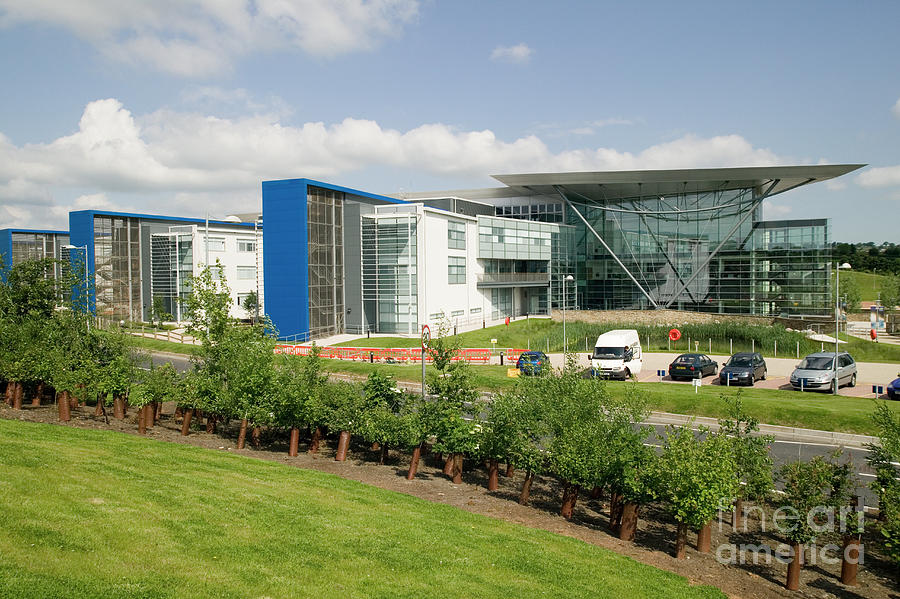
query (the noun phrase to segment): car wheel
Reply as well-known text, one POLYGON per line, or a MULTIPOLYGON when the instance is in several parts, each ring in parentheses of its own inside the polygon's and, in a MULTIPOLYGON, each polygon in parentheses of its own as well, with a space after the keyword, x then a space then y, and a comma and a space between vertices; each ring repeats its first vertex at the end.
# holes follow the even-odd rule
POLYGON ((766 370, 763 370, 762 377, 761 375, 760 380, 766 380, 767 372, 766 370))
POLYGON ((754 386, 754 384, 756 380, 755 376, 752 372, 749 378, 749 382, 748 386, 754 386))
POLYGON ((718 370, 717 367, 714 367, 712 373, 713 376, 716 376, 718 374, 718 370))
POLYGON ((856 386, 857 375, 855 372, 851 377, 850 381, 848 386, 852 388, 856 386))

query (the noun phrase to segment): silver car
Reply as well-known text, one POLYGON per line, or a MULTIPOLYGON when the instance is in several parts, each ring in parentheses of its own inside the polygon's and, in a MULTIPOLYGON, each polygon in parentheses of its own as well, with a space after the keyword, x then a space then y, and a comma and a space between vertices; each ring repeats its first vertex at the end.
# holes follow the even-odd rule
POLYGON ((837 357, 837 376, 835 380, 835 352, 818 352, 805 357, 790 376, 790 383, 795 390, 828 390, 834 392, 840 387, 846 385, 854 388, 857 378, 857 369, 856 364, 852 357, 846 352, 838 352, 837 357))

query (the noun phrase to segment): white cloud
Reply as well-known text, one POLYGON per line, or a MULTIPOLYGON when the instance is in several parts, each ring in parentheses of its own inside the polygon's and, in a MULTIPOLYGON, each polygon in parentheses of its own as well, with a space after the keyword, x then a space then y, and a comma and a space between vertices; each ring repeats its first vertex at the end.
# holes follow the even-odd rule
POLYGON ((892 111, 897 118, 900 118, 900 99, 898 99, 896 103, 894 105, 892 109, 892 111))
POLYGON ((894 166, 869 168, 856 177, 856 181, 864 187, 882 187, 900 185, 900 165, 894 166))
POLYGON ((491 60, 501 62, 505 62, 522 64, 526 63, 530 60, 533 50, 523 42, 513 46, 497 46, 491 53, 491 60))
MULTIPOLYGON (((705 138, 689 135, 633 153, 605 147, 554 152, 535 134, 508 141, 497 138, 491 130, 462 131, 441 123, 429 123, 404 131, 381 127, 376 121, 347 118, 338 123, 308 122, 298 126, 283 124, 277 115, 267 114, 232 118, 168 109, 135 116, 114 98, 88 103, 75 132, 47 143, 15 145, 0 134, 0 195, 5 206, 28 207, 33 226, 45 226, 48 213, 61 218, 66 210, 90 207, 157 213, 195 214, 250 211, 258 205, 261 180, 304 176, 332 180, 367 168, 389 169, 437 175, 469 185, 472 180, 485 181, 488 174, 520 172, 653 169, 784 164, 788 162, 770 150, 756 147, 738 134, 705 138)), ((0 226, 21 226, 23 213, 8 208, 0 216, 0 226)))
POLYGON ((781 204, 769 199, 763 201, 763 212, 766 218, 772 219, 776 219, 784 217, 791 213, 791 207, 781 204))
POLYGON ((0 26, 12 26, 22 23, 37 23, 67 29, 92 44, 108 57, 128 63, 147 64, 159 70, 187 77, 200 76, 226 71, 235 58, 253 52, 296 48, 315 56, 334 56, 355 51, 371 49, 386 37, 396 36, 402 27, 417 18, 419 0, 259 0, 255 2, 211 0, 153 0, 118 2, 106 0, 80 0, 76 2, 60 2, 56 0, 0 0, 0 26))

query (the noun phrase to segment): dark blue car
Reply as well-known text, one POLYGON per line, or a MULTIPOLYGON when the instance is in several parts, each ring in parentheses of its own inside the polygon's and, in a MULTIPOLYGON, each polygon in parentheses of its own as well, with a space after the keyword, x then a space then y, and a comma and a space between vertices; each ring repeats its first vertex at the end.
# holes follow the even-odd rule
POLYGON ((538 351, 526 351, 521 354, 517 361, 516 366, 519 370, 521 374, 530 375, 541 374, 545 368, 550 368, 550 361, 545 353, 538 351))
POLYGON ((886 391, 889 400, 900 400, 900 377, 892 381, 887 387, 886 391))

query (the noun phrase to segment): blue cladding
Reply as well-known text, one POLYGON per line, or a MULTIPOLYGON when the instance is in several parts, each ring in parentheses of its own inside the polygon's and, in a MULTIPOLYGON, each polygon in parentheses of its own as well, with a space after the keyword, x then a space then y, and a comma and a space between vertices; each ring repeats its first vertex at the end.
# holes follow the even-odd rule
POLYGON ((307 213, 307 179, 292 179, 290 180, 266 181, 262 183, 264 268, 264 293, 266 312, 271 319, 281 338, 304 338, 309 332, 308 254, 307 213))
MULTIPOLYGON (((87 246, 86 252, 87 256, 89 305, 90 312, 94 312, 96 305, 95 288, 93 284, 95 269, 94 220, 95 211, 89 210, 75 211, 69 213, 69 223, 70 245, 75 246, 87 246)), ((74 269, 78 264, 78 260, 81 250, 70 250, 70 263, 74 269)), ((84 289, 84 285, 79 285, 74 292, 76 301, 84 289)))
POLYGON ((5 229, 0 231, 0 280, 5 281, 7 273, 11 267, 12 255, 12 229, 5 229))

